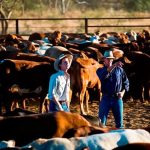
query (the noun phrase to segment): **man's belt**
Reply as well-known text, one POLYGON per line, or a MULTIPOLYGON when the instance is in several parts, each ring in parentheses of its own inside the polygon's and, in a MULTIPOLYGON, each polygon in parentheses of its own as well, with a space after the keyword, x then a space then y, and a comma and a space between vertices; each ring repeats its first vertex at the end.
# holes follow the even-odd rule
POLYGON ((58 102, 61 104, 66 103, 66 100, 62 100, 58 102))
POLYGON ((103 93, 103 96, 113 97, 115 97, 113 98, 118 97, 118 93, 109 94, 103 93))

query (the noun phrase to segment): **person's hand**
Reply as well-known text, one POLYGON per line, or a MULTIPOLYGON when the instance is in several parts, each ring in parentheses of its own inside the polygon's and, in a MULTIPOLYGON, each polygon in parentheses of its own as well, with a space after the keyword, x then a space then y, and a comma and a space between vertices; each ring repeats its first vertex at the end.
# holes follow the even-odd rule
POLYGON ((126 90, 124 90, 120 92, 119 91, 117 95, 119 99, 122 98, 123 98, 125 91, 126 90))
POLYGON ((120 61, 119 61, 115 63, 111 66, 107 68, 107 71, 110 72, 116 67, 122 67, 124 64, 120 61))
POLYGON ((62 107, 59 107, 60 112, 61 111, 64 111, 62 107))
POLYGON ((114 65, 117 67, 122 67, 124 64, 120 61, 116 62, 114 65))

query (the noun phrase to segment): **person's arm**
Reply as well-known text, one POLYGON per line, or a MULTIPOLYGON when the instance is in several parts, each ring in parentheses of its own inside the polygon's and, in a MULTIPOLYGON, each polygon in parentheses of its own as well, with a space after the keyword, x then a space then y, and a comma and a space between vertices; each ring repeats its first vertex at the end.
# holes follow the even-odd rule
POLYGON ((118 93, 118 97, 121 98, 123 97, 126 91, 129 91, 129 81, 126 74, 124 70, 123 71, 122 77, 122 81, 123 87, 122 85, 123 90, 122 91, 118 93))
POLYGON ((71 102, 67 101, 66 102, 68 109, 70 109, 70 103, 71 102))
POLYGON ((118 98, 123 98, 123 97, 125 93, 125 89, 122 90, 122 91, 117 94, 118 98))
POLYGON ((107 67, 103 67, 103 68, 96 69, 98 70, 96 72, 98 76, 102 83, 102 81, 104 81, 108 74, 107 67))
POLYGON ((53 100, 58 107, 60 111, 63 111, 63 109, 61 105, 57 99, 58 98, 53 97, 53 100))
POLYGON ((127 91, 128 93, 129 89, 129 80, 124 70, 123 75, 123 86, 126 92, 127 91))
POLYGON ((122 67, 123 65, 124 64, 120 61, 119 61, 115 63, 111 66, 107 68, 107 70, 109 73, 116 67, 122 67))
POLYGON ((67 74, 67 78, 66 83, 67 87, 66 88, 66 99, 67 97, 66 102, 68 109, 70 109, 70 76, 71 75, 67 74))
POLYGON ((57 106, 58 106, 59 110, 63 110, 63 109, 61 105, 58 100, 59 96, 57 93, 57 91, 58 81, 56 76, 52 75, 50 78, 49 89, 48 93, 48 97, 49 99, 54 101, 57 106))

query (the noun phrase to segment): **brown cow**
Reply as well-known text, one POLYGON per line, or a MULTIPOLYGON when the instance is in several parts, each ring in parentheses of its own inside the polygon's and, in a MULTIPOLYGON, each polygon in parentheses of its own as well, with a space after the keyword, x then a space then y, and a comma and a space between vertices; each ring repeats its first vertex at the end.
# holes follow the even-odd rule
POLYGON ((7 59, 23 60, 31 61, 40 62, 46 62, 52 64, 54 63, 55 59, 56 58, 52 58, 47 56, 41 56, 37 54, 29 53, 14 52, 6 51, 0 51, 0 60, 7 59))
MULTIPOLYGON (((72 135, 72 136, 76 135, 77 136, 84 136, 89 134, 95 131, 97 133, 102 133, 107 132, 107 130, 92 126, 91 125, 88 121, 78 114, 69 112, 59 111, 59 112, 43 114, 35 114, 24 116, 5 117, 1 117, 0 120, 0 140, 8 140, 12 139, 16 141, 16 146, 22 146, 31 142, 39 138, 44 138, 61 137, 65 137, 66 133, 68 137, 67 131, 69 134, 69 130, 78 129, 78 128, 81 130, 76 130, 72 135), (85 128, 87 132, 87 133, 82 132, 84 127, 85 128)), ((71 137, 71 134, 68 136, 71 137)))
POLYGON ((80 105, 81 114, 86 115, 86 111, 85 113, 83 104, 84 102, 84 96, 86 99, 86 109, 88 113, 89 111, 88 107, 88 103, 89 97, 88 88, 92 88, 92 89, 96 88, 98 90, 99 98, 100 100, 100 93, 101 85, 96 73, 96 71, 98 68, 103 66, 93 59, 92 58, 88 59, 81 58, 77 58, 77 59, 73 61, 72 65, 69 71, 71 76, 71 86, 73 93, 72 100, 73 102, 74 94, 78 93, 80 105))
POLYGON ((30 41, 41 40, 46 36, 44 33, 40 33, 34 32, 36 33, 33 33, 30 35, 28 40, 30 41))

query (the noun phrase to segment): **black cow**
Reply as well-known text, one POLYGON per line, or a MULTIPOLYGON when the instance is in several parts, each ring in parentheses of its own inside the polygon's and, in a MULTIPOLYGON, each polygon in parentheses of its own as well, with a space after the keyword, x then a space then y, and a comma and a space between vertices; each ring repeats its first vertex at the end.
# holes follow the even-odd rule
POLYGON ((11 109, 12 104, 14 100, 17 100, 23 103, 25 99, 32 98, 39 98, 40 102, 40 112, 43 112, 43 108, 44 100, 47 94, 48 90, 49 83, 49 79, 52 73, 56 72, 55 71, 53 67, 54 66, 49 63, 43 62, 39 62, 20 60, 10 60, 8 59, 1 61, 0 66, 0 109, 2 114, 2 102, 6 108, 6 112, 10 111, 11 109))
POLYGON ((144 53, 135 51, 133 51, 126 54, 127 58, 131 61, 131 64, 127 64, 125 65, 125 69, 129 78, 130 82, 130 91, 133 98, 134 99, 140 99, 141 101, 148 100, 150 101, 150 70, 150 56, 144 53))

